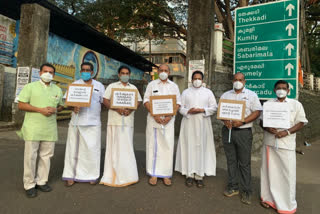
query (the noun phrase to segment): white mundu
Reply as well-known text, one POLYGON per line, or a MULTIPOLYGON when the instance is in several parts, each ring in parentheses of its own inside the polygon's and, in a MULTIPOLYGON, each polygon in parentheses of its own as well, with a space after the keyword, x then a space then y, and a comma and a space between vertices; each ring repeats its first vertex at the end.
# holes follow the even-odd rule
MULTIPOLYGON (((155 121, 153 117, 149 112, 147 117, 146 138, 146 166, 147 174, 153 177, 166 178, 172 177, 173 169, 173 162, 174 140, 174 124, 175 116, 169 122, 169 123, 164 126, 162 126, 155 121)), ((144 97, 144 103, 150 102, 150 96, 163 95, 176 95, 176 104, 181 104, 180 98, 180 94, 178 86, 172 81, 168 80, 164 83, 159 79, 149 82, 144 97)))
MULTIPOLYGON (((295 150, 296 148, 296 134, 291 134, 281 138, 276 139, 274 135, 264 130, 264 145, 262 149, 261 183, 261 200, 275 209, 280 213, 295 213, 297 208, 297 203, 295 198, 296 192, 296 154, 295 150)), ((302 104, 296 100, 285 98, 284 102, 288 103, 290 110, 290 128, 302 121, 305 125, 307 121, 302 104)), ((267 101, 270 102, 278 102, 277 99, 267 101)))
MULTIPOLYGON (((101 119, 100 121, 101 105, 103 102, 104 86, 99 82, 93 79, 92 80, 93 89, 90 107, 81 107, 79 114, 72 113, 72 117, 69 125, 65 156, 63 175, 63 180, 70 180, 80 182, 96 182, 100 175, 100 161, 101 139, 101 119)), ((81 79, 74 82, 74 84, 85 84, 85 82, 81 79)))
POLYGON ((180 172, 184 175, 191 177, 195 174, 202 177, 205 175, 210 176, 216 176, 216 155, 211 121, 211 117, 217 109, 217 105, 216 100, 211 90, 203 87, 197 88, 191 87, 183 91, 181 98, 181 105, 180 112, 183 116, 176 156, 176 161, 175 170, 180 172), (204 113, 192 114, 187 114, 190 108, 200 108, 206 111, 204 113))
MULTIPOLYGON (((108 115, 107 135, 106 142, 106 149, 105 156, 104 173, 100 183, 109 186, 118 187, 127 186, 131 184, 137 183, 139 179, 138 174, 136 160, 134 152, 133 142, 134 120, 134 110, 129 116, 123 116, 119 114, 115 111, 109 108, 108 115)), ((129 83, 125 86, 119 81, 109 85, 105 91, 104 98, 110 100, 111 98, 111 88, 132 89, 137 89, 135 86, 129 83)), ((138 91, 138 101, 143 101, 140 95, 138 91)))

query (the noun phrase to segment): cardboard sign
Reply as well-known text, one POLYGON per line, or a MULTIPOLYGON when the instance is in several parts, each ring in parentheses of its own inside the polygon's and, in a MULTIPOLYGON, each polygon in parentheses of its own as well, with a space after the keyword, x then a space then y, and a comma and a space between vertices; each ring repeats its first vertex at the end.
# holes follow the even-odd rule
POLYGON ((158 96, 150 96, 150 112, 152 116, 171 116, 175 115, 177 110, 176 101, 176 95, 160 95, 158 96))
POLYGON ((120 108, 133 109, 137 109, 138 101, 138 91, 135 89, 128 89, 112 88, 111 91, 111 101, 110 99, 111 108, 115 109, 120 108))
POLYGON ((244 101, 230 100, 224 99, 220 99, 219 102, 217 117, 217 119, 221 120, 225 120, 242 121, 243 123, 245 116, 245 112, 246 102, 244 101))
POLYGON ((93 85, 79 84, 69 84, 68 87, 65 104, 68 106, 86 107, 90 107, 91 103, 91 99, 93 90, 93 85))
POLYGON ((286 129, 290 128, 290 109, 288 104, 287 103, 275 102, 265 102, 263 106, 263 127, 279 128, 283 128, 286 129))

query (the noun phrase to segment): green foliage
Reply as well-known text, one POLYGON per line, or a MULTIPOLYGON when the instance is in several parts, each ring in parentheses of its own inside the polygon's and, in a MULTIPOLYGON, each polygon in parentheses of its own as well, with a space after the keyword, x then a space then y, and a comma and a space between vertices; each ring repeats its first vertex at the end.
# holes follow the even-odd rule
POLYGON ((167 36, 179 38, 186 40, 187 4, 187 0, 113 0, 50 0, 55 4, 69 13, 74 15, 81 20, 97 29, 99 31, 104 33, 111 38, 122 42, 124 38, 127 41, 139 41, 147 39, 160 40, 167 36))

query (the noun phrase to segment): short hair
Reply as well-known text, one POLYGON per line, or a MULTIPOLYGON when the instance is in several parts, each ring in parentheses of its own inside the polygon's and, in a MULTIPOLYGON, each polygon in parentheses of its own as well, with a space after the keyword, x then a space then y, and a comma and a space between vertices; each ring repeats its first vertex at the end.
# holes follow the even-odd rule
POLYGON ((92 63, 88 62, 83 62, 80 67, 83 68, 81 67, 85 65, 90 66, 90 70, 93 71, 94 69, 94 67, 92 63))
POLYGON ((169 72, 171 72, 170 67, 168 64, 161 64, 160 66, 159 64, 158 71, 160 67, 163 66, 167 66, 169 72))
POLYGON ((286 84, 286 85, 289 90, 289 85, 287 81, 283 80, 279 80, 275 83, 274 88, 275 90, 278 84, 281 84, 286 84))
POLYGON ((131 74, 131 69, 127 66, 123 65, 119 67, 118 70, 118 74, 120 74, 120 72, 122 69, 126 69, 130 72, 128 73, 131 74))
POLYGON ((244 79, 246 78, 244 74, 245 73, 240 72, 236 72, 238 73, 235 73, 233 77, 238 74, 239 74, 243 75, 244 79))
POLYGON ((55 68, 52 64, 48 63, 45 63, 40 66, 40 71, 42 71, 43 67, 48 66, 46 67, 51 67, 54 71, 55 74, 55 68))
POLYGON ((203 81, 204 75, 201 71, 197 70, 193 72, 192 75, 192 80, 195 74, 200 74, 202 78, 203 81))

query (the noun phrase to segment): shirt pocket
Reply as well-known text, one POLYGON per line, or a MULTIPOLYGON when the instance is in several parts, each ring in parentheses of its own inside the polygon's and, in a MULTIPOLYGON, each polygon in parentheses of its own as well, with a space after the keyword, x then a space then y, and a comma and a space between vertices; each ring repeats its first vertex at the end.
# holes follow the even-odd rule
POLYGON ((151 95, 154 96, 160 95, 160 92, 158 87, 154 87, 153 89, 152 87, 152 91, 151 95))
POLYGON ((101 94, 99 90, 100 89, 95 89, 94 87, 92 94, 92 100, 91 98, 92 102, 96 103, 100 103, 100 101, 102 98, 101 99, 101 94))
POLYGON ((59 103, 60 99, 60 96, 57 94, 51 94, 50 98, 49 96, 50 101, 50 105, 54 106, 52 107, 57 107, 59 103))

